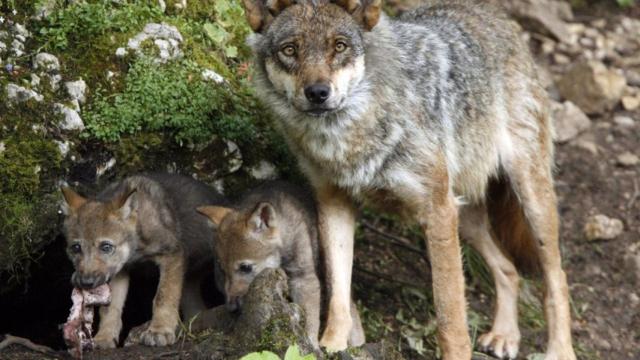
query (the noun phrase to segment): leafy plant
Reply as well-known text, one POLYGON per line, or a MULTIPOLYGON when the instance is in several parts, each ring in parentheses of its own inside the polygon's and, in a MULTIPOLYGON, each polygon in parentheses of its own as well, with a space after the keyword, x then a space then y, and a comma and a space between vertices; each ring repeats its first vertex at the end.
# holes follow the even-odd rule
MULTIPOLYGON (((288 348, 286 352, 283 360, 315 360, 316 358, 313 354, 301 355, 298 345, 293 345, 288 348)), ((256 352, 245 355, 239 360, 282 360, 277 354, 269 351, 263 351, 261 352, 256 352)))

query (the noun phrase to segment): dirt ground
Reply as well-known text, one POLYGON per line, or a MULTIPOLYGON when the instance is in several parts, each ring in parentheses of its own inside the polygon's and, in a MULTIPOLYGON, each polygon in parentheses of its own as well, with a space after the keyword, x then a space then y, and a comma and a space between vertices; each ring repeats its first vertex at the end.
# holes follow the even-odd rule
MULTIPOLYGON (((561 220, 561 244, 571 292, 574 340, 579 359, 627 360, 640 358, 640 292, 634 281, 634 275, 624 260, 630 246, 640 241, 640 166, 623 167, 617 164, 616 157, 626 151, 640 155, 640 111, 626 112, 618 108, 601 116, 591 117, 592 126, 577 139, 556 147, 556 182, 561 220), (586 241, 583 228, 588 216, 601 213, 624 222, 624 232, 618 238, 606 241, 586 241), (618 125, 613 120, 616 115, 625 115, 635 120, 635 125, 628 127, 618 125), (577 144, 581 141, 596 144, 591 150, 577 144)), ((397 344, 407 358, 431 358, 435 356, 435 325, 430 301, 429 266, 421 252, 425 248, 416 227, 397 225, 396 217, 370 213, 364 208, 357 236, 354 277, 354 290, 370 341, 384 338, 397 344)), ((532 354, 544 352, 546 334, 540 302, 541 291, 539 281, 534 277, 524 282, 520 310, 523 341, 519 359, 535 359, 532 354)), ((476 255, 465 248, 472 334, 474 338, 489 328, 493 297, 490 277, 476 255)), ((139 347, 91 353, 86 359, 192 359, 191 343, 160 349, 139 347)), ((42 359, 47 358, 13 346, 0 352, 0 359, 42 359)))

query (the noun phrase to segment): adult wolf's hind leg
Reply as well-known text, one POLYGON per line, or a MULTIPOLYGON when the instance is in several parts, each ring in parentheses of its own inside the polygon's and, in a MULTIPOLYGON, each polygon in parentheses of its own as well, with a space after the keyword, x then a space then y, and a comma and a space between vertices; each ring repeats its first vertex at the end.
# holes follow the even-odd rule
POLYGON ((544 305, 548 331, 548 345, 545 360, 576 360, 572 345, 570 323, 569 297, 566 276, 561 266, 561 259, 559 245, 559 223, 556 205, 556 197, 553 187, 551 172, 548 165, 544 163, 544 158, 541 156, 536 159, 519 159, 508 164, 504 167, 514 189, 520 200, 524 214, 536 243, 541 268, 544 276, 545 292, 544 305))
POLYGON ((517 305, 519 276, 513 263, 504 254, 498 246, 492 233, 486 207, 482 205, 469 205, 461 207, 460 214, 460 228, 461 236, 467 240, 475 250, 479 252, 488 266, 492 274, 496 288, 496 294, 495 309, 492 327, 490 331, 480 336, 477 342, 481 350, 492 354, 501 359, 515 359, 517 355, 521 338, 518 323, 517 305))

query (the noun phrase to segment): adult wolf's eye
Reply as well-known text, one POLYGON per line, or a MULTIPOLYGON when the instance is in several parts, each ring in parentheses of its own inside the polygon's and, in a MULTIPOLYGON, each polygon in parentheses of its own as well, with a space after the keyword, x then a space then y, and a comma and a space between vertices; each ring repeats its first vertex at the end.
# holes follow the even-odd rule
POLYGON ((111 244, 107 242, 102 242, 99 246, 101 252, 108 254, 112 253, 115 247, 111 244))
POLYGON ((281 51, 285 56, 291 57, 295 55, 296 53, 296 49, 294 45, 290 44, 286 45, 281 49, 281 51))
POLYGON ((76 243, 74 244, 72 244, 69 248, 71 252, 71 253, 75 254, 79 254, 81 251, 81 245, 76 243))
POLYGON ((343 52, 347 49, 348 45, 345 43, 347 42, 341 41, 340 40, 336 42, 335 47, 335 51, 339 53, 343 52))
POLYGON ((251 273, 253 270, 253 266, 250 264, 240 264, 239 268, 237 269, 242 273, 248 274, 251 273))

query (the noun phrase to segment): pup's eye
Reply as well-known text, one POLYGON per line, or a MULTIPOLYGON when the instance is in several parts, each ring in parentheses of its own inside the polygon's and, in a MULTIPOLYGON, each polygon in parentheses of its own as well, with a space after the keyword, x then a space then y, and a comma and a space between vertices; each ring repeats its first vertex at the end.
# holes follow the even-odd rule
POLYGON ((80 244, 74 243, 76 244, 72 244, 69 248, 71 252, 71 253, 75 254, 79 254, 80 253, 82 249, 80 244))
POLYGON ((103 253, 108 254, 112 253, 115 248, 111 243, 106 242, 102 242, 99 246, 100 251, 103 253))
POLYGON ((281 52, 286 56, 291 57, 295 55, 296 53, 296 49, 294 45, 293 44, 289 44, 282 47, 281 52))
POLYGON ((253 270, 253 266, 250 264, 240 264, 239 268, 238 269, 241 273, 248 274, 252 272, 253 270))
POLYGON ((343 52, 347 49, 348 45, 347 46, 346 42, 340 40, 336 42, 335 47, 335 51, 339 53, 343 52))

